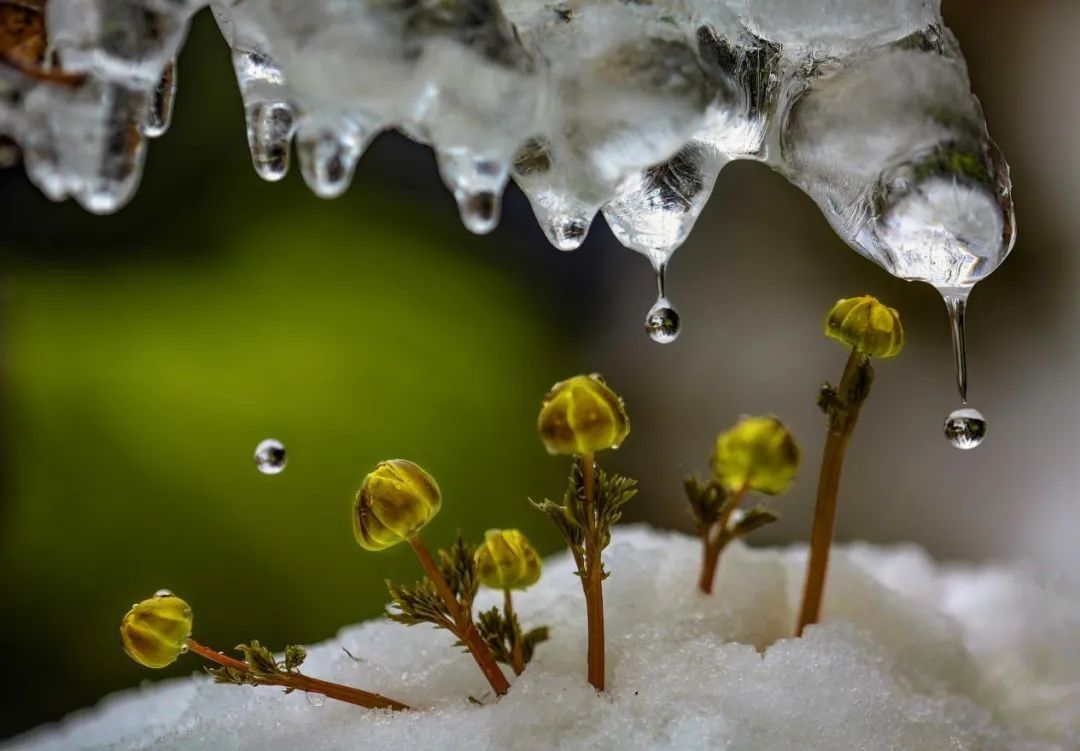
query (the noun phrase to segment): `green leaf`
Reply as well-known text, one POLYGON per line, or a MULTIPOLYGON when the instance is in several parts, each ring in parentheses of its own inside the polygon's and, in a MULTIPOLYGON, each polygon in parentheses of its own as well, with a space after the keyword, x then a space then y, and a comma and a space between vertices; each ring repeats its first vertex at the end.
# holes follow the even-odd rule
POLYGON ((479 587, 479 582, 475 575, 475 546, 465 540, 459 529, 448 551, 441 549, 436 553, 440 570, 465 613, 471 614, 472 604, 479 587))
POLYGON ((611 528, 621 519, 624 506, 637 495, 637 481, 633 479, 614 473, 609 474, 597 467, 595 471, 594 510, 596 518, 596 529, 601 550, 606 548, 610 541, 611 528))
POLYGON ((758 529, 772 523, 778 521, 779 517, 775 514, 764 507, 760 506, 749 510, 746 513, 731 529, 731 536, 741 538, 758 529))
POLYGON ((698 525, 699 531, 706 531, 721 518, 729 498, 729 493, 724 487, 712 480, 707 483, 703 483, 695 476, 689 476, 684 479, 684 489, 691 507, 692 513, 698 525))
POLYGON ((546 626, 541 626, 533 629, 523 635, 522 640, 522 649, 524 661, 526 665, 530 662, 534 654, 535 648, 541 643, 549 639, 550 629, 546 626))
POLYGON ((424 578, 412 586, 398 585, 389 580, 385 582, 392 600, 387 616, 396 622, 409 626, 425 623, 429 623, 457 634, 457 630, 446 604, 438 594, 433 583, 424 578))
POLYGON ((307 654, 305 647, 297 645, 286 645, 284 652, 284 657, 283 666, 286 671, 292 672, 298 669, 301 664, 305 661, 307 654))
POLYGON ((259 677, 272 676, 279 672, 279 666, 272 653, 257 640, 252 640, 250 644, 239 644, 234 648, 242 653, 244 660, 253 676, 259 677))

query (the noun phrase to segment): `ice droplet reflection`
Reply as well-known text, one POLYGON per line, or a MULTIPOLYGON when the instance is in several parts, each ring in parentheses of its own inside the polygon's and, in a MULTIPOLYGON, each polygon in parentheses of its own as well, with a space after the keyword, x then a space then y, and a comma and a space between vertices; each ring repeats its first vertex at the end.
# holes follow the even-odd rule
POLYGON ((670 343, 678 337, 680 328, 680 318, 678 313, 665 298, 659 298, 647 314, 645 325, 646 330, 650 338, 656 343, 670 343))
POLYGON ((977 410, 965 407, 954 411, 947 417, 944 426, 945 435, 953 446, 963 450, 967 450, 977 447, 984 440, 987 430, 987 424, 981 413, 977 410))
POLYGON ((677 311, 666 297, 666 263, 654 261, 657 290, 657 300, 647 314, 645 322, 645 329, 652 341, 664 344, 672 342, 677 339, 680 332, 680 317, 677 311))
POLYGON ((265 439, 257 445, 254 455, 254 462, 259 472, 268 475, 274 475, 283 471, 287 464, 287 456, 285 447, 282 443, 274 439, 265 439))

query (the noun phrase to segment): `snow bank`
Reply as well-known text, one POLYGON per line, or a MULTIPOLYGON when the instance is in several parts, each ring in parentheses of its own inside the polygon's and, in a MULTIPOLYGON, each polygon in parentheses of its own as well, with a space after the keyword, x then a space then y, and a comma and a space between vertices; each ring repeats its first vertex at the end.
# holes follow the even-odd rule
POLYGON ((15 749, 368 749, 617 749, 878 750, 1051 751, 1080 749, 1080 596, 1066 596, 1022 566, 965 569, 938 567, 917 548, 882 549, 859 545, 838 549, 833 557, 825 623, 792 640, 806 549, 776 550, 733 546, 722 559, 715 596, 706 599, 694 590, 700 545, 693 538, 633 526, 618 531, 608 556, 613 574, 607 583, 609 695, 596 695, 584 681, 585 638, 583 596, 565 555, 550 560, 540 584, 517 598, 524 624, 550 623, 554 633, 508 696, 495 704, 472 660, 452 648, 447 634, 422 627, 407 629, 382 619, 347 628, 336 638, 311 649, 305 672, 394 696, 423 710, 405 713, 370 711, 330 701, 317 705, 298 693, 286 696, 276 689, 218 686, 199 676, 107 697, 99 706, 14 741, 15 749))

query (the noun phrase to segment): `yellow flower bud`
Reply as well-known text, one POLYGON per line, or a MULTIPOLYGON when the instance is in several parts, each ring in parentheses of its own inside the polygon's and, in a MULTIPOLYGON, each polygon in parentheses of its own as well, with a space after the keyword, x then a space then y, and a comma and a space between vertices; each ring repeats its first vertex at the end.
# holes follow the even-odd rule
POLYGON ((864 296, 839 300, 832 308, 827 318, 825 330, 826 335, 843 343, 868 356, 880 358, 888 358, 900 354, 904 344, 904 333, 899 314, 895 309, 886 306, 872 296, 864 296))
POLYGON ((436 481, 418 465, 406 460, 396 459, 381 462, 365 478, 356 496, 353 508, 353 521, 354 535, 359 545, 367 550, 376 551, 391 547, 417 532, 436 516, 441 506, 441 494, 436 481))
POLYGON ((629 420, 622 399, 610 389, 598 374, 576 376, 556 384, 544 398, 538 420, 538 429, 542 441, 550 454, 583 455, 610 448, 618 448, 629 433, 629 420))
POLYGON ((524 589, 534 584, 539 580, 541 572, 541 559, 526 537, 519 530, 488 530, 485 534, 485 542, 476 549, 475 556, 477 577, 482 584, 490 588, 502 590, 513 589, 524 589))
POLYGON ((193 619, 191 608, 185 601, 163 590, 151 598, 138 603, 132 607, 122 619, 120 631, 124 650, 135 661, 149 668, 163 668, 174 662, 186 649, 186 643, 191 634, 193 619))
POLYGON ((711 466, 716 480, 729 490, 735 491, 745 486, 752 490, 770 495, 780 494, 788 488, 798 469, 800 458, 800 451, 791 434, 780 420, 770 417, 748 417, 743 419, 732 428, 718 436, 715 451, 711 458, 711 466))

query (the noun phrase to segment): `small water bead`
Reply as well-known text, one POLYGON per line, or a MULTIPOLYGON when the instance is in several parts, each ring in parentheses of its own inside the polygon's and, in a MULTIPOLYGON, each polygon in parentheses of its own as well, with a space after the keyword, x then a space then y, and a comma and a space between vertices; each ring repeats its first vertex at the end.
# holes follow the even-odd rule
POLYGON ((308 692, 304 694, 307 702, 310 706, 317 707, 323 706, 325 702, 325 697, 324 695, 312 692, 308 692))
POLYGON ((678 338, 680 331, 680 317, 676 309, 664 298, 660 298, 648 312, 645 322, 645 328, 649 336, 654 342, 666 344, 674 341, 678 338))
POLYGON ((987 430, 987 422, 981 413, 977 410, 965 407, 953 411, 947 418, 944 425, 944 433, 952 445, 958 449, 967 450, 977 447, 984 440, 987 430))
POLYGON ((259 472, 269 475, 274 475, 283 471, 287 463, 287 456, 285 446, 280 442, 274 439, 266 439, 259 443, 255 450, 254 457, 255 464, 259 472))
POLYGON ((174 596, 172 591, 167 589, 158 589, 154 594, 154 598, 163 598, 170 597, 174 596))

